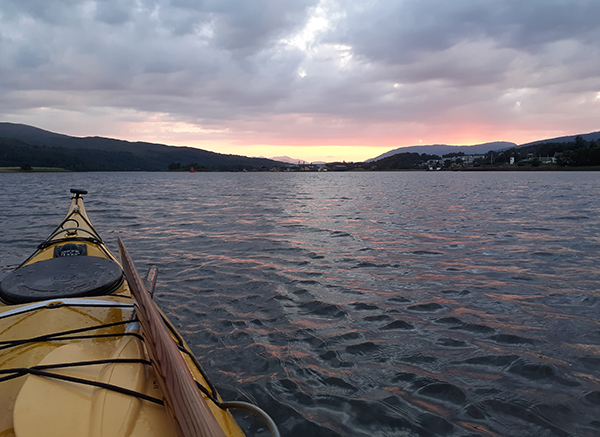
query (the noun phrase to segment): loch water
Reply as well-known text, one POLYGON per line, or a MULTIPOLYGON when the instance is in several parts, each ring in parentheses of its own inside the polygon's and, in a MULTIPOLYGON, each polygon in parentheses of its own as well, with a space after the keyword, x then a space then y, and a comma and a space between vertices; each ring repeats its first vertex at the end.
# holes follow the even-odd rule
MULTIPOLYGON (((26 258, 62 219, 69 203, 69 188, 87 189, 86 207, 92 222, 114 252, 121 236, 141 272, 154 263, 160 270, 155 300, 184 336, 224 398, 254 401, 274 418, 284 436, 600 436, 600 174, 591 172, 367 172, 357 173, 107 173, 0 174, 0 278, 26 258)), ((239 413, 236 417, 249 435, 269 435, 260 422, 239 413)))

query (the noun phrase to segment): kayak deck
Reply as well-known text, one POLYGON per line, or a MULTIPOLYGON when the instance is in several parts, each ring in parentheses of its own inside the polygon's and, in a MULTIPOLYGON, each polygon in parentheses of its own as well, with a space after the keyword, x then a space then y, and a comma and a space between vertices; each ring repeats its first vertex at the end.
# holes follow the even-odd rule
MULTIPOLYGON (((174 436, 182 433, 164 401, 166 392, 160 377, 165 369, 158 369, 152 359, 147 341, 147 329, 141 329, 136 314, 138 302, 132 298, 128 281, 119 262, 103 243, 87 217, 81 196, 84 192, 76 190, 67 217, 33 255, 0 282, 0 412, 0 436, 32 437, 37 436, 174 436)), ((244 435, 184 341, 154 303, 149 301, 175 351, 196 386, 192 388, 206 404, 210 421, 216 421, 219 429, 215 435, 236 436, 244 435)))
POLYGON ((0 430, 7 432, 14 426, 13 435, 22 436, 48 435, 53 436, 76 435, 80 436, 105 435, 176 435, 169 427, 169 421, 163 408, 152 402, 100 388, 83 381, 111 383, 158 399, 162 397, 158 386, 153 383, 152 368, 140 361, 145 359, 143 342, 135 332, 125 332, 134 307, 122 298, 104 297, 100 299, 85 299, 54 301, 43 307, 33 308, 21 307, 23 312, 15 312, 0 319, 0 331, 2 335, 2 352, 0 365, 5 377, 23 375, 1 383, 0 408, 4 413, 0 419, 0 430), (125 414, 120 417, 105 410, 110 404, 117 405, 124 403, 129 405, 120 411, 125 414), (78 382, 49 377, 48 374, 67 375, 82 381, 78 382), (135 428, 147 423, 154 431, 135 428), (124 358, 136 359, 140 362, 118 362, 124 358), (124 432, 112 432, 114 428, 124 432))

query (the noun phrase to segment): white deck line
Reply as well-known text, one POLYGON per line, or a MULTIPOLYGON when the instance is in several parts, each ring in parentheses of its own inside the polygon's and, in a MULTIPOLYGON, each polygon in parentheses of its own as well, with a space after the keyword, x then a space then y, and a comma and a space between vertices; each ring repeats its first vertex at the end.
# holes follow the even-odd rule
POLYGON ((90 299, 74 298, 62 299, 58 298, 34 303, 0 313, 0 319, 6 317, 21 313, 27 312, 32 310, 44 308, 55 303, 61 303, 67 305, 103 306, 104 307, 108 306, 113 307, 131 310, 135 309, 133 304, 122 303, 106 300, 100 300, 90 299))

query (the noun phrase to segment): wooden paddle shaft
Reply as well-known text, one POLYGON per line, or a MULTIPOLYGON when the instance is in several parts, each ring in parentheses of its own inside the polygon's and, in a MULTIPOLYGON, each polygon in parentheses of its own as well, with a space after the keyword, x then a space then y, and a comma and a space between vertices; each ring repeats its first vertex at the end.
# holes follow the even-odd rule
POLYGON ((199 391, 187 365, 152 301, 121 239, 119 237, 119 249, 126 277, 133 296, 137 314, 142 327, 142 333, 149 356, 164 398, 165 406, 177 429, 178 435, 182 437, 226 437, 199 391))

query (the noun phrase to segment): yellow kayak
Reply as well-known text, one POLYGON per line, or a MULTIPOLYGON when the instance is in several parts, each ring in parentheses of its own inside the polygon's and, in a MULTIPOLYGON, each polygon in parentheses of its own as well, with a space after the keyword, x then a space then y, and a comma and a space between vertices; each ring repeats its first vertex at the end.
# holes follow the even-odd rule
POLYGON ((228 409, 240 408, 249 410, 265 421, 274 436, 279 435, 273 422, 260 408, 241 402, 223 402, 185 342, 151 299, 156 279, 156 269, 151 268, 144 279, 140 277, 123 243, 119 241, 121 263, 105 245, 86 214, 82 196, 88 192, 72 189, 73 196, 66 217, 32 255, 0 282, 0 437, 78 436, 133 436, 197 436, 216 437, 244 435, 228 409))

